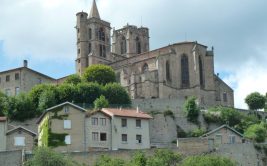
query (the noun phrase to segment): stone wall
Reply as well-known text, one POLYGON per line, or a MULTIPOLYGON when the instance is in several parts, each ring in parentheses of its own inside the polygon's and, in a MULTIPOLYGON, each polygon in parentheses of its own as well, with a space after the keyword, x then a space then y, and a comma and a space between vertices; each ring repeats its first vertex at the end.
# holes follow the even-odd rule
POLYGON ((178 148, 181 151, 187 152, 185 153, 190 154, 197 154, 205 152, 208 152, 213 149, 212 148, 211 146, 209 149, 208 140, 207 138, 178 138, 178 144, 177 142, 178 148), (192 150, 193 149, 195 150, 192 150))
POLYGON ((0 151, 0 165, 3 166, 21 166, 22 164, 22 151, 20 150, 16 150, 18 151, 0 151))

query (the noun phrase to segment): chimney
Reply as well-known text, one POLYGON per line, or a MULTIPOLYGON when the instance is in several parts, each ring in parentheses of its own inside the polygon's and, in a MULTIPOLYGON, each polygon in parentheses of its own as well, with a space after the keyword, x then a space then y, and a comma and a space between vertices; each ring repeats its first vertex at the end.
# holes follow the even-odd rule
POLYGON ((23 67, 27 67, 26 68, 28 67, 28 62, 29 61, 25 60, 23 62, 23 67))
POLYGON ((137 105, 136 109, 136 113, 137 113, 141 112, 139 111, 139 107, 137 105))

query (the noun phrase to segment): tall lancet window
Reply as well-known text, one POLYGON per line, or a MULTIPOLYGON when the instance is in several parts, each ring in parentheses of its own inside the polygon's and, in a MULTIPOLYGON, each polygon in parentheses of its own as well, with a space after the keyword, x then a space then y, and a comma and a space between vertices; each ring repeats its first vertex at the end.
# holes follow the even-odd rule
POLYGON ((123 36, 120 44, 121 46, 121 54, 125 54, 127 52, 126 41, 125 37, 123 36))
POLYGON ((142 72, 147 72, 149 69, 148 65, 149 64, 145 63, 142 68, 142 72))
POLYGON ((204 79, 203 66, 202 60, 200 56, 199 57, 199 72, 200 86, 202 89, 204 86, 204 79))
POLYGON ((186 88, 189 87, 190 82, 189 75, 189 69, 188 56, 184 54, 183 56, 182 54, 181 61, 181 86, 182 88, 186 88))
POLYGON ((101 27, 99 30, 99 36, 98 34, 99 40, 104 41, 105 41, 105 33, 103 28, 101 27))
POLYGON ((92 29, 90 27, 88 31, 89 34, 88 35, 90 41, 92 38, 92 29))
POLYGON ((170 69, 170 65, 169 61, 166 61, 166 80, 170 82, 171 80, 170 69))
POLYGON ((139 54, 141 53, 141 43, 139 37, 136 37, 136 53, 139 54))

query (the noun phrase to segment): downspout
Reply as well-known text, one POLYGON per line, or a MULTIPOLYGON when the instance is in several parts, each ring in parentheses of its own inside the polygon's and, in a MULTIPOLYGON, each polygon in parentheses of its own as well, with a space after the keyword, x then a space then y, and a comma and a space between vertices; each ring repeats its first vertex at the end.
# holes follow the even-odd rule
POLYGON ((86 114, 84 117, 84 152, 86 152, 86 145, 87 147, 86 140, 86 114))

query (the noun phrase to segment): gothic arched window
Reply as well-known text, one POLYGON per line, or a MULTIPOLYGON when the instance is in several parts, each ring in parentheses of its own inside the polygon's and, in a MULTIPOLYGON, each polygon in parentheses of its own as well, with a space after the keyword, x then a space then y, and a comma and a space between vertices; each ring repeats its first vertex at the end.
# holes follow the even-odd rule
POLYGON ((139 54, 141 53, 141 43, 139 37, 136 37, 136 53, 139 54))
POLYGON ((169 61, 166 61, 166 79, 167 81, 171 81, 170 69, 170 65, 169 61))
POLYGON ((127 52, 126 41, 125 37, 123 36, 120 44, 121 46, 121 54, 125 54, 127 52))
POLYGON ((92 29, 90 27, 88 31, 89 35, 88 33, 89 39, 92 39, 92 29))
POLYGON ((189 66, 188 59, 187 55, 183 54, 185 55, 182 55, 181 60, 181 87, 184 88, 189 87, 189 82, 190 84, 189 77, 189 66))
POLYGON ((202 60, 200 56, 199 57, 199 73, 200 85, 203 89, 204 85, 204 80, 203 67, 202 60))
POLYGON ((92 50, 91 45, 91 44, 90 42, 88 47, 89 53, 91 53, 91 48, 92 50))
POLYGON ((103 28, 101 27, 99 30, 99 36, 98 34, 99 40, 104 41, 105 41, 105 33, 103 28))
POLYGON ((101 57, 106 57, 106 49, 105 45, 101 45, 100 43, 99 48, 99 53, 101 57))
POLYGON ((146 63, 145 63, 142 68, 142 71, 145 72, 149 70, 148 64, 146 63))

